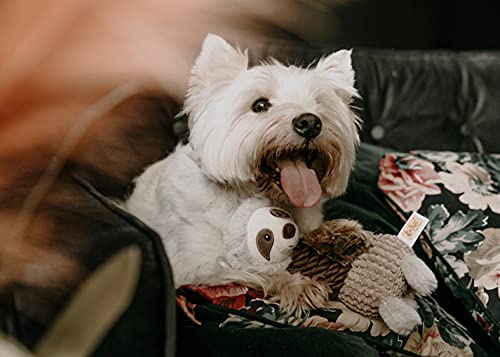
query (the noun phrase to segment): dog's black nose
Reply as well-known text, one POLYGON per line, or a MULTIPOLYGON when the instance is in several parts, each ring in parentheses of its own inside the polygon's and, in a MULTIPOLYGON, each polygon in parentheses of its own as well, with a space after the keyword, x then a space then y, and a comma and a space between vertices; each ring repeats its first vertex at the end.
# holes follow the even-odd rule
POLYGON ((322 123, 319 117, 311 113, 304 113, 293 119, 292 123, 296 132, 303 137, 307 139, 312 139, 319 135, 321 131, 322 127, 322 123))

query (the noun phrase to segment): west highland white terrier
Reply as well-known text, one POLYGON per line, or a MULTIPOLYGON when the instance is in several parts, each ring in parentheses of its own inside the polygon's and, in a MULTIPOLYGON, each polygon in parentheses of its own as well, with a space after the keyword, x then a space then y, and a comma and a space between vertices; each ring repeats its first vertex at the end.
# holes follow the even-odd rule
MULTIPOLYGON (((179 145, 171 155, 147 168, 136 180, 136 187, 125 204, 127 210, 140 218, 158 232, 163 241, 173 269, 176 285, 193 284, 218 284, 234 281, 261 287, 287 311, 295 312, 322 306, 327 300, 328 292, 326 287, 312 279, 282 271, 261 275, 235 271, 219 260, 224 255, 223 232, 225 224, 245 199, 260 198, 291 213, 301 232, 308 233, 322 224, 321 198, 337 197, 345 192, 354 162, 358 136, 359 120, 349 106, 356 95, 350 50, 340 50, 320 59, 315 66, 304 68, 284 65, 274 60, 249 68, 247 53, 234 48, 219 36, 209 34, 203 42, 201 53, 193 66, 183 111, 187 115, 190 134, 188 143, 179 145)), ((343 229, 357 234, 360 226, 344 220, 343 229)))

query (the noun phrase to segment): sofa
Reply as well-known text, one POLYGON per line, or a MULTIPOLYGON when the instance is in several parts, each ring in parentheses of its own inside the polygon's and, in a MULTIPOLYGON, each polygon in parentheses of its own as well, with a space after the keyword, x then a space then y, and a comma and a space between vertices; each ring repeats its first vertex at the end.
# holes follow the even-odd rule
MULTIPOLYGON (((257 293, 247 290, 220 302, 205 290, 189 287, 174 290, 171 269, 161 241, 156 233, 116 204, 133 189, 133 179, 144 167, 168 154, 179 140, 188 140, 185 118, 175 117, 180 107, 162 90, 147 88, 134 93, 103 114, 106 120, 98 121, 78 142, 78 156, 69 156, 37 208, 34 216, 52 221, 51 230, 43 232, 56 238, 52 248, 73 259, 82 268, 62 285, 44 286, 15 283, 0 296, 0 326, 3 333, 34 349, 73 298, 80 285, 100 266, 123 248, 132 245, 140 248, 141 267, 136 286, 126 309, 100 338, 93 351, 95 356, 184 356, 200 354, 207 356, 301 355, 374 356, 390 354, 411 355, 499 355, 497 318, 500 308, 493 296, 499 292, 488 285, 481 286, 479 274, 472 277, 473 267, 458 279, 450 260, 468 261, 467 257, 486 246, 485 237, 494 233, 496 218, 493 203, 473 211, 486 211, 489 226, 473 227, 459 256, 437 249, 430 233, 416 244, 415 251, 438 275, 439 288, 430 301, 418 302, 424 319, 441 320, 447 323, 447 337, 441 329, 438 333, 446 341, 432 344, 422 334, 411 341, 374 331, 374 321, 368 329, 349 329, 338 320, 345 310, 315 314, 309 322, 280 323, 278 312, 271 304, 253 305, 263 300, 251 298, 257 293), (457 284, 472 289, 484 311, 478 313, 456 290, 457 284), (237 306, 233 302, 245 295, 245 301, 237 306), (268 312, 266 316, 255 314, 256 310, 268 312), (448 271, 442 272, 443 258, 448 271)), ((361 99, 353 105, 363 120, 358 158, 347 193, 343 196, 324 203, 324 219, 347 218, 357 219, 368 229, 381 233, 398 233, 411 207, 423 212, 454 197, 461 206, 446 209, 450 216, 465 212, 461 192, 445 190, 445 183, 440 183, 441 194, 417 194, 420 206, 403 200, 401 192, 396 192, 381 173, 385 169, 384 160, 392 160, 399 165, 395 169, 405 169, 401 162, 425 162, 433 167, 440 178, 451 176, 442 153, 457 153, 455 168, 478 162, 496 163, 494 153, 500 153, 500 101, 500 54, 494 52, 410 51, 359 48, 353 50, 353 63, 361 99)), ((254 61, 272 54, 288 63, 305 64, 334 48, 284 47, 265 45, 251 52, 254 61)), ((32 187, 38 174, 22 171, 14 181, 32 187)), ((5 191, 0 196, 4 207, 16 200, 5 191)), ((490 171, 491 191, 498 192, 494 172, 490 171)), ((37 235, 36 227, 32 225, 26 234, 37 235)))

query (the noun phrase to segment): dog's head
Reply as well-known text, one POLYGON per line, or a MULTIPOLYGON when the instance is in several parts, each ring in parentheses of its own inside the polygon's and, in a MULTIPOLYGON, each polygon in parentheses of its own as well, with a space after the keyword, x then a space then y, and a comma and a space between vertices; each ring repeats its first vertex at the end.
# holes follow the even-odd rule
POLYGON ((351 63, 351 52, 346 50, 335 52, 319 60, 314 67, 304 68, 289 66, 273 61, 249 68, 247 53, 234 48, 218 36, 208 35, 204 41, 201 52, 193 67, 183 113, 189 114, 190 142, 205 174, 215 181, 235 187, 256 187, 274 201, 299 207, 313 207, 322 196, 338 196, 345 191, 350 173, 354 163, 356 147, 359 141, 358 132, 359 121, 350 108, 351 101, 357 94, 354 84, 354 74, 351 63))

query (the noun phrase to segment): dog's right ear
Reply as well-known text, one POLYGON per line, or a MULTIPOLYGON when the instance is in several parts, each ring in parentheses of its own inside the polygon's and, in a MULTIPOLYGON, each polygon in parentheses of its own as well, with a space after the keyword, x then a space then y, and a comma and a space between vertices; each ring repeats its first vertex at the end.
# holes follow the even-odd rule
POLYGON ((192 70, 192 76, 190 82, 190 86, 200 89, 220 83, 229 81, 237 77, 237 75, 248 68, 248 58, 247 51, 243 52, 234 48, 222 38, 213 34, 208 34, 202 45, 201 53, 196 60, 192 70))
POLYGON ((334 84, 342 98, 343 98, 350 103, 352 97, 358 96, 358 93, 354 86, 355 76, 352 64, 352 50, 339 50, 319 60, 316 69, 325 73, 326 77, 330 79, 334 84))

